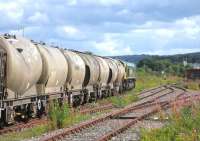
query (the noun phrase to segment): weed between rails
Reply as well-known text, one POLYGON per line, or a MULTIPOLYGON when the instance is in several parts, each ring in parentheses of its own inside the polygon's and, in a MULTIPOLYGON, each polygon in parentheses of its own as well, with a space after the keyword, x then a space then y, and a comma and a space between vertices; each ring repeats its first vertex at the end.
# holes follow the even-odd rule
POLYGON ((86 120, 92 117, 92 115, 86 114, 82 114, 75 112, 71 110, 67 103, 62 104, 64 105, 58 105, 60 104, 56 101, 57 102, 51 103, 50 102, 49 107, 48 122, 48 128, 49 130, 53 130, 62 128, 67 127, 76 123, 78 123, 82 121, 86 120))

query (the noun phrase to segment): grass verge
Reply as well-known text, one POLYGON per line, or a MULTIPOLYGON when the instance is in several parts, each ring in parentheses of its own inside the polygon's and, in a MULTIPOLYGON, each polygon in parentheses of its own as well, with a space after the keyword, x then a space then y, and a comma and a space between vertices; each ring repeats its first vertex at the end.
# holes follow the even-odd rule
POLYGON ((193 90, 200 90, 200 82, 198 81, 185 81, 187 82, 183 82, 183 86, 188 89, 193 90))
POLYGON ((141 140, 142 141, 199 141, 200 139, 200 104, 196 104, 191 107, 185 107, 183 108, 179 111, 174 112, 170 118, 169 122, 170 123, 165 126, 159 129, 151 129, 153 130, 142 129, 141 140))

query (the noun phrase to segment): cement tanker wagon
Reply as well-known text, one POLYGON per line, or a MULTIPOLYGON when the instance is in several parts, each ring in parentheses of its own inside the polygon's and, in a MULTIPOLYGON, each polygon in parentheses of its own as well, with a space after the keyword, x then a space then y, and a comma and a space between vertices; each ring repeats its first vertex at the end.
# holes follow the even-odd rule
MULTIPOLYGON (((31 100, 29 100, 23 98, 30 97, 36 94, 37 92, 36 84, 39 79, 42 72, 42 60, 39 52, 35 45, 29 40, 22 37, 11 36, 7 34, 3 35, 5 36, 0 36, 0 48, 5 51, 6 55, 6 65, 5 69, 6 73, 4 91, 5 92, 4 99, 24 99, 24 103, 31 103, 31 100)), ((22 101, 18 101, 14 100, 7 103, 7 107, 4 109, 6 114, 11 115, 9 116, 5 116, 8 118, 7 121, 13 121, 14 116, 15 112, 13 112, 17 109, 13 109, 17 106, 20 105, 22 101)), ((6 103, 2 103, 3 105, 6 103)))

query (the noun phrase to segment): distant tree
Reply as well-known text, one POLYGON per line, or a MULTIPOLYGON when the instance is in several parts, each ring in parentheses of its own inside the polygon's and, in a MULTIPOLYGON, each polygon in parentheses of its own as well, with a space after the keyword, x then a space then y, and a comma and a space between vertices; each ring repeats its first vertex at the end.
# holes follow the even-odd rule
POLYGON ((174 63, 169 59, 159 59, 159 57, 155 57, 157 58, 147 58, 142 60, 138 62, 137 67, 140 68, 144 68, 145 70, 149 70, 160 73, 161 74, 163 72, 170 74, 181 76, 183 76, 185 74, 185 70, 188 69, 189 66, 186 66, 186 67, 181 63, 174 63))

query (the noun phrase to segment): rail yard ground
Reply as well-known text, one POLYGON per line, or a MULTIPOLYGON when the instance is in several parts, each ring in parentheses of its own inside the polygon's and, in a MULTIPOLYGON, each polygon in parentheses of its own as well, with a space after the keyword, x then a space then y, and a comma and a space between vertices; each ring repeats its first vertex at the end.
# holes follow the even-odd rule
MULTIPOLYGON (((69 127, 73 125, 77 124, 83 121, 90 120, 103 115, 107 114, 107 113, 117 109, 120 109, 126 106, 139 100, 139 98, 138 94, 145 89, 149 89, 155 87, 166 84, 178 83, 181 84, 182 80, 180 77, 172 76, 162 77, 161 75, 150 73, 148 73, 142 70, 141 70, 137 72, 137 79, 136 88, 127 92, 119 97, 114 96, 107 99, 103 99, 98 101, 95 103, 91 103, 84 106, 85 109, 96 108, 100 106, 106 104, 111 103, 116 107, 114 108, 110 108, 106 110, 99 111, 92 114, 90 113, 81 114, 80 115, 79 110, 75 109, 77 114, 72 114, 70 109, 66 112, 68 116, 65 116, 64 121, 65 121, 62 126, 65 127, 69 127)), ((56 129, 58 127, 56 126, 52 127, 48 126, 53 124, 49 122, 47 123, 49 124, 42 124, 35 126, 31 128, 23 129, 23 131, 10 133, 4 134, 0 136, 0 140, 5 141, 16 141, 26 139, 31 139, 32 137, 36 137, 41 135, 45 133, 56 129)), ((163 137, 168 130, 169 126, 171 128, 175 127, 178 128, 178 124, 176 124, 172 126, 170 126, 170 124, 166 127, 161 123, 163 125, 159 127, 164 126, 163 128, 152 130, 147 130, 144 128, 141 133, 142 139, 144 141, 151 141, 147 139, 155 139, 152 137, 158 136, 164 141, 163 137)), ((197 131, 192 129, 190 133, 193 137, 193 132, 197 133, 195 132, 197 131)), ((192 118, 188 117, 189 118, 188 122, 192 122, 192 118)), ((170 117, 171 121, 177 120, 170 117)), ((174 135, 175 133, 173 132, 168 133, 174 135)), ((185 118, 183 118, 179 120, 183 120, 185 118)), ((185 130, 189 132, 189 129, 185 130)), ((153 120, 152 122, 151 126, 152 124, 153 126, 153 120)), ((192 128, 194 124, 191 125, 192 128)), ((80 106, 80 110, 81 112, 81 108, 80 106)), ((183 113, 183 117, 185 116, 183 113)), ((197 115, 197 119, 199 118, 197 115)), ((115 138, 111 139, 114 140, 115 138)), ((182 128, 182 126, 179 127, 182 128)), ((181 129, 180 132, 181 134, 181 129)))

